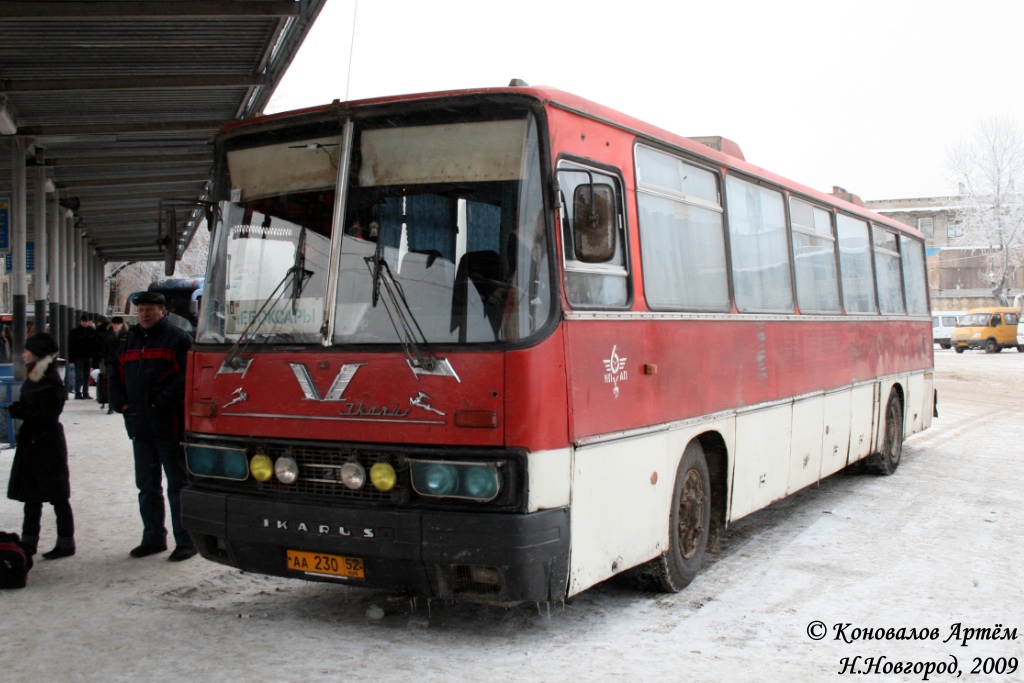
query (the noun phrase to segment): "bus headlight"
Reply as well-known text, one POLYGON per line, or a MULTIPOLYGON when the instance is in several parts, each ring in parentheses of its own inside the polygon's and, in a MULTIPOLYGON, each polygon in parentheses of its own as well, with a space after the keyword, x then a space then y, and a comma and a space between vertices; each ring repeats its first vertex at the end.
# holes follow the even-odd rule
POLYGON ((270 457, 264 454, 257 454, 251 460, 249 464, 249 469, 254 478, 258 481, 263 482, 269 481, 274 473, 274 465, 270 457))
POLYGON ((499 494, 501 481, 498 471, 498 463, 468 463, 445 461, 410 461, 411 480, 414 490, 422 496, 462 498, 479 501, 491 501, 499 494))
POLYGON ((284 456, 278 458, 274 464, 274 471, 278 480, 285 484, 292 484, 298 477, 298 466, 295 460, 290 457, 284 456))
POLYGON ((480 500, 491 500, 498 494, 498 474, 492 467, 474 466, 466 469, 462 477, 463 489, 468 496, 480 500))
POLYGON ((187 467, 190 473, 197 476, 244 481, 248 476, 248 465, 246 455, 244 451, 233 449, 195 445, 186 445, 185 450, 187 467))
POLYGON ((362 488, 366 480, 366 472, 362 465, 354 461, 344 463, 340 470, 340 480, 347 488, 355 490, 362 488))
POLYGON ((458 475, 454 466, 446 463, 414 463, 412 467, 412 479, 415 490, 422 495, 439 496, 445 496, 453 494, 456 490, 458 485, 458 475))

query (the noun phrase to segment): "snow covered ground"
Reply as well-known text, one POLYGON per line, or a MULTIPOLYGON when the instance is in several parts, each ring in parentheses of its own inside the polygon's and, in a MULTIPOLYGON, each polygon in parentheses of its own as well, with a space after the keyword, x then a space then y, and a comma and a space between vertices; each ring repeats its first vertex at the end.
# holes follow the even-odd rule
MULTIPOLYGON (((900 470, 891 478, 845 472, 732 526, 696 581, 676 596, 639 592, 627 578, 608 581, 561 605, 526 605, 508 610, 461 604, 415 604, 374 591, 245 574, 197 558, 174 565, 165 554, 137 560, 127 555, 140 539, 130 446, 118 415, 107 415, 92 401, 69 401, 63 420, 69 440, 78 555, 56 561, 38 561, 24 590, 0 591, 0 681, 250 681, 254 682, 467 681, 818 681, 835 679, 846 663, 864 669, 867 657, 886 658, 868 680, 923 680, 924 674, 885 674, 897 662, 956 662, 962 680, 1024 681, 1024 531, 1024 419, 1024 353, 955 353, 936 349, 940 417, 928 431, 907 440, 900 470), (838 623, 849 639, 855 629, 937 629, 939 638, 922 640, 836 640, 838 623), (944 641, 955 625, 1020 630, 1015 640, 944 641)), ((0 498, 0 529, 20 531, 21 504, 0 498)), ((54 539, 54 519, 47 505, 40 551, 49 549, 54 539)), ((0 452, 0 489, 5 492, 13 450, 0 452)), ((954 680, 955 674, 932 674, 927 680, 954 680)))

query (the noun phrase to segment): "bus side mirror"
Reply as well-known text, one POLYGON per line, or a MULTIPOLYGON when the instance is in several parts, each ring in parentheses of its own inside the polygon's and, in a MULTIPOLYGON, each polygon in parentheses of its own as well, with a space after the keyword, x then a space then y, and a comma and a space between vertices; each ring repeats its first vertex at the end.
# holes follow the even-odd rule
POLYGON ((611 260, 615 254, 615 200, 613 188, 609 185, 589 183, 577 186, 574 192, 573 205, 573 226, 575 255, 577 260, 587 263, 599 263, 611 260))

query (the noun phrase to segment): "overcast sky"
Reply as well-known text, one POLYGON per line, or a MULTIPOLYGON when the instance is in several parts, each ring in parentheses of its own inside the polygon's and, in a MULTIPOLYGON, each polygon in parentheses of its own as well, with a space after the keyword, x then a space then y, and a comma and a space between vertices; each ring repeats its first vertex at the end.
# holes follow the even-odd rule
POLYGON ((569 0, 359 0, 356 13, 355 0, 329 0, 266 111, 274 112, 348 99, 471 87, 507 85, 511 78, 570 91, 685 136, 723 135, 737 142, 750 162, 825 192, 838 184, 866 199, 940 196, 956 193, 946 167, 947 149, 958 140, 972 137, 980 120, 1000 115, 1024 123, 1024 0, 762 0, 628 0, 617 3, 569 0))

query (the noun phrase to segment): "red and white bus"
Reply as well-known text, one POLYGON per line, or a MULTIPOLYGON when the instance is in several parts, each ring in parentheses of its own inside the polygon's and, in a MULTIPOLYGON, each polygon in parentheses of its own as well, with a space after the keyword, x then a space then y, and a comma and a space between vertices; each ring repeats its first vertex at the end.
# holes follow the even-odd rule
POLYGON ((182 495, 183 518, 204 557, 248 571, 404 591, 420 596, 502 603, 561 600, 629 568, 655 589, 678 591, 692 580, 717 529, 861 460, 884 474, 897 469, 903 437, 929 427, 933 410, 933 359, 923 237, 912 228, 747 164, 735 144, 683 138, 568 93, 541 87, 516 86, 343 102, 234 124, 219 135, 210 261, 198 330, 189 365, 186 454, 192 482, 182 495))

